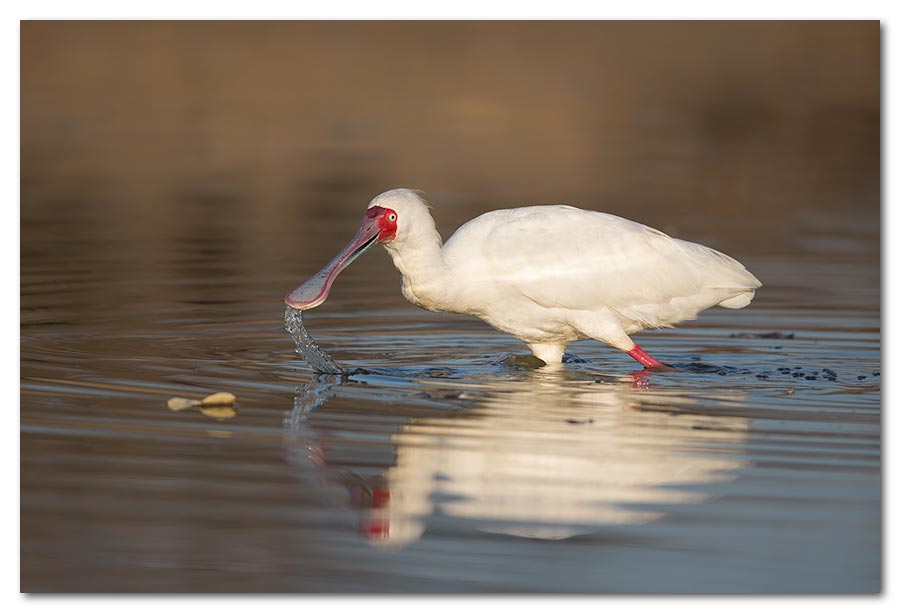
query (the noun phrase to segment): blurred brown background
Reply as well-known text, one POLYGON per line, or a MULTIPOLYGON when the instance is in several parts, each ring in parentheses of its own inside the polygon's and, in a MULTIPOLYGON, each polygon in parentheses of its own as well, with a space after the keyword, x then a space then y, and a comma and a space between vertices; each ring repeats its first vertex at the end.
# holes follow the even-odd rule
MULTIPOLYGON (((21 29, 21 122, 23 255, 43 238, 31 234, 39 220, 57 219, 54 234, 67 234, 63 219, 78 220, 99 239, 165 240, 187 224, 192 232, 237 230, 214 217, 231 216, 246 240, 267 242, 276 226, 288 235, 310 223, 338 224, 349 237, 368 199, 386 189, 404 185, 427 191, 444 235, 471 216, 492 208, 559 202, 616 213, 740 254, 792 250, 799 226, 813 226, 825 214, 841 232, 861 220, 877 228, 879 208, 880 23, 874 22, 110 22, 23 22, 21 29)), ((259 265, 278 265, 275 253, 259 265)))

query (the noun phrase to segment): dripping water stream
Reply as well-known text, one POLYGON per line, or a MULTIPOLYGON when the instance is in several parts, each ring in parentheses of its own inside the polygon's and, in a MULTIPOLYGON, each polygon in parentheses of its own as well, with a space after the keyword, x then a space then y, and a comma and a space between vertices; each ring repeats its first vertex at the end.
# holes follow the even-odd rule
POLYGON ((287 306, 285 310, 285 329, 292 337, 295 343, 296 352, 307 361, 316 373, 325 374, 342 374, 343 370, 330 355, 321 349, 305 328, 303 324, 301 310, 287 306))

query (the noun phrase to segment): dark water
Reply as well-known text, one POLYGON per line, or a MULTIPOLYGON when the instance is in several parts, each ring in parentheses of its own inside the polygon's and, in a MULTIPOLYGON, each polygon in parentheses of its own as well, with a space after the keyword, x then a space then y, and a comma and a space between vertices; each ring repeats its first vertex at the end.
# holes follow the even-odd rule
MULTIPOLYGON (((215 284, 157 282, 144 287, 116 278, 117 291, 136 295, 129 305, 103 299, 105 279, 81 262, 51 254, 27 261, 23 290, 22 385, 23 582, 31 590, 175 590, 498 591, 517 590, 714 592, 877 591, 880 573, 880 384, 878 276, 871 267, 850 261, 824 266, 814 257, 747 262, 766 284, 753 306, 742 311, 717 310, 680 329, 645 333, 641 344, 683 372, 643 375, 627 357, 590 341, 571 347, 581 359, 557 373, 502 363, 504 354, 526 355, 525 347, 472 319, 426 313, 404 304, 384 262, 372 257, 347 273, 327 305, 306 315, 308 327, 345 367, 369 371, 348 377, 318 376, 296 354, 282 326, 280 296, 253 291, 257 283, 292 284, 262 272, 223 293, 215 284), (238 413, 228 419, 165 408, 169 396, 198 397, 225 390, 238 395, 238 413), (793 333, 793 338, 733 338, 733 333, 793 333), (64 282, 50 271, 58 266, 70 269, 64 282)), ((179 259, 203 245, 186 244, 179 259)))
POLYGON ((881 405, 877 26, 752 26, 559 25, 335 25, 37 25, 23 26, 23 119, 21 297, 21 584, 23 591, 632 592, 875 592, 881 587, 881 405), (428 190, 443 235, 485 209, 561 201, 631 217, 679 237, 706 243, 741 260, 764 283, 751 307, 738 311, 715 309, 676 329, 644 332, 635 339, 651 354, 681 370, 647 375, 630 358, 595 342, 576 343, 564 370, 533 369, 524 346, 472 318, 423 312, 402 300, 398 276, 384 250, 374 249, 340 276, 327 303, 303 315, 308 331, 350 376, 316 375, 283 328, 283 294, 323 266, 353 234, 369 197, 398 185, 428 190), (199 398, 219 391, 237 395, 237 409, 169 411, 169 397, 199 398))

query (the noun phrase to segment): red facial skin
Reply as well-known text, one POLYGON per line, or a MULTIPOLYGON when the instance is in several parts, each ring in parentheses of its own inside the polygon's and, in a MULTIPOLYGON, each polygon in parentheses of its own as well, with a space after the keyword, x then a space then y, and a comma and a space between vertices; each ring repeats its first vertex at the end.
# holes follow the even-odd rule
POLYGON ((378 241, 382 243, 391 241, 396 237, 397 227, 397 214, 394 210, 377 206, 373 206, 366 211, 366 219, 377 219, 377 224, 380 229, 378 237, 378 241))

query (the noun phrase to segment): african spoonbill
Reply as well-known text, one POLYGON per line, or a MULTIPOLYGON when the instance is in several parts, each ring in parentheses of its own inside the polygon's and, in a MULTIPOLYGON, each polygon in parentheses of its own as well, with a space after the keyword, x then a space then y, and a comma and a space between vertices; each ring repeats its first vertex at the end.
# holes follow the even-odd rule
POLYGON ((412 303, 426 310, 475 315, 496 329, 524 341, 536 357, 548 364, 560 364, 567 344, 592 337, 626 353, 647 368, 666 368, 633 342, 629 335, 648 328, 668 327, 697 317, 700 312, 716 305, 738 310, 749 304, 761 282, 736 260, 708 247, 673 238, 653 228, 612 215, 563 205, 541 205, 487 212, 462 225, 444 245, 427 205, 418 191, 400 188, 384 192, 371 200, 359 230, 349 244, 317 274, 285 296, 286 305, 306 311, 323 303, 336 277, 354 260, 378 242, 385 246, 402 276, 402 294, 412 303))

